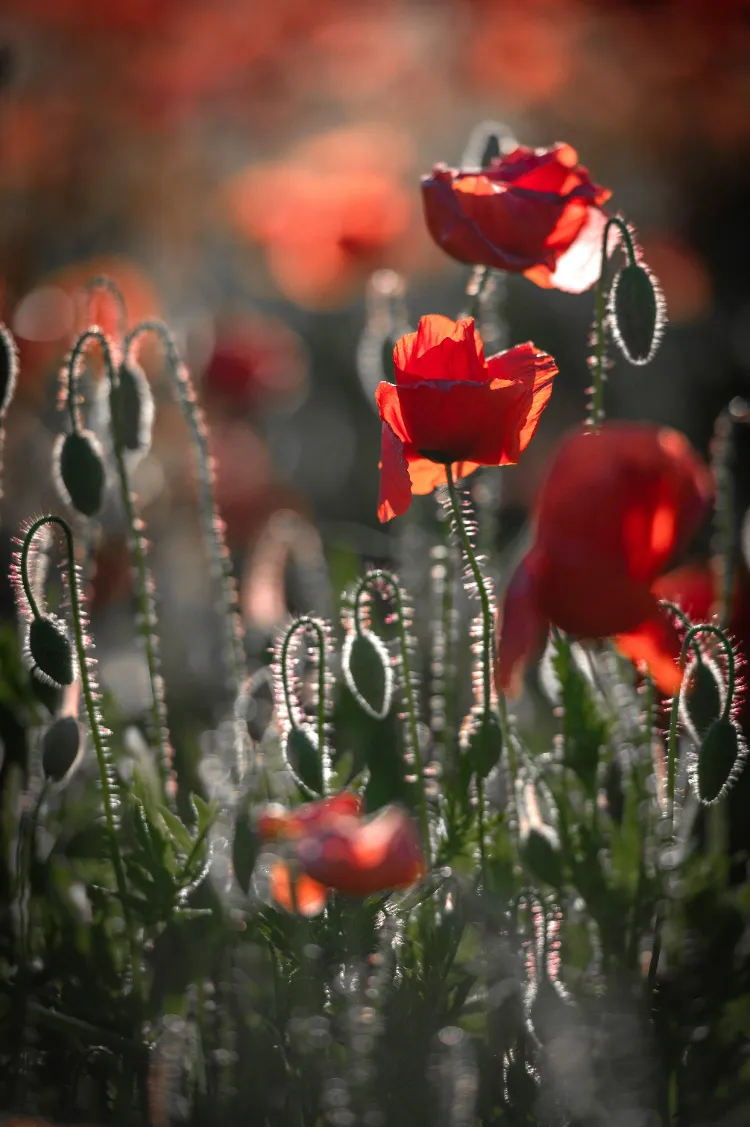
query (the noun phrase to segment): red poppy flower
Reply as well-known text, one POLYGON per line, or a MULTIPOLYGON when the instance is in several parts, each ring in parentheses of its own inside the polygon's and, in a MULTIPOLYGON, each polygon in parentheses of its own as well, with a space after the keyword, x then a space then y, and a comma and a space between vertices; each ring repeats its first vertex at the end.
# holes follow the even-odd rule
POLYGON ((456 322, 442 316, 432 315, 421 318, 417 332, 402 337, 394 347, 395 384, 381 382, 375 395, 383 424, 379 513, 381 522, 406 512, 413 494, 425 494, 446 481, 445 464, 453 464, 454 476, 464 477, 481 465, 515 464, 533 436, 541 414, 548 401, 557 369, 554 359, 528 342, 485 360, 483 345, 472 318, 456 322))
POLYGON ((306 874, 327 887, 352 896, 362 897, 386 890, 406 887, 416 882, 425 874, 425 863, 416 826, 404 809, 389 805, 367 820, 343 816, 331 820, 318 832, 302 837, 296 847, 297 860, 306 874))
POLYGON ((296 839, 306 834, 315 833, 340 816, 359 817, 363 811, 363 799, 352 790, 344 790, 335 794, 317 801, 306 803, 290 810, 277 803, 270 804, 262 809, 257 820, 257 831, 262 840, 267 841, 296 839))
POLYGON ((264 840, 285 841, 292 846, 294 861, 279 859, 270 870, 270 888, 272 899, 288 910, 313 916, 323 909, 330 889, 360 897, 413 884, 424 875, 425 863, 417 829, 405 810, 394 806, 385 807, 371 818, 362 818, 362 800, 350 790, 288 811, 279 806, 269 806, 262 812, 257 824, 259 834, 264 840))
POLYGON ((699 523, 714 489, 709 471, 682 435, 670 429, 634 424, 606 425, 595 434, 577 433, 565 439, 550 467, 538 501, 535 543, 511 579, 497 627, 497 683, 506 691, 514 685, 526 659, 543 644, 550 622, 580 639, 615 638, 618 648, 633 660, 646 665, 663 692, 674 693, 679 686, 679 639, 668 617, 659 608, 653 584, 673 554, 689 540, 699 523))
POLYGON ((593 183, 587 169, 577 163, 577 152, 568 144, 558 144, 547 150, 520 146, 480 172, 453 170, 441 165, 422 181, 422 195, 427 226, 434 240, 447 254, 461 262, 523 274, 542 287, 581 292, 592 286, 599 276, 603 231, 607 219, 600 207, 612 195, 610 191, 593 183))

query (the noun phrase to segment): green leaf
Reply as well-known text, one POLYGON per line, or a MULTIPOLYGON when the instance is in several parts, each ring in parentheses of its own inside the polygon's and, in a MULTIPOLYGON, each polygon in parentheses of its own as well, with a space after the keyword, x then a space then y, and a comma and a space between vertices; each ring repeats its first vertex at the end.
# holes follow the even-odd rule
POLYGON ((608 726, 598 711, 587 680, 578 668, 573 657, 571 640, 560 633, 555 643, 553 666, 560 683, 560 703, 563 710, 562 730, 564 762, 579 778, 590 798, 595 798, 597 791, 597 772, 600 754, 608 739, 608 726))
POLYGON ((240 887, 244 893, 248 893, 251 879, 261 844, 258 836, 252 828, 247 814, 243 812, 237 817, 232 852, 232 859, 235 876, 240 887))

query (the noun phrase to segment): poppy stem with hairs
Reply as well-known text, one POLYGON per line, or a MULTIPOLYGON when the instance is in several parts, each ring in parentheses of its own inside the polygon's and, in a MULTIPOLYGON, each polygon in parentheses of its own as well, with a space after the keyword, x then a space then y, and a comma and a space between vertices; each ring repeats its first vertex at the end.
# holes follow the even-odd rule
MULTIPOLYGON (((449 462, 446 466, 446 477, 449 495, 456 527, 468 565, 473 575, 481 605, 482 623, 482 716, 488 718, 492 709, 492 611, 488 589, 473 547, 463 516, 461 503, 453 475, 452 466, 449 462)), ((484 796, 482 779, 478 775, 476 780, 478 811, 478 826, 481 866, 483 878, 486 870, 486 864, 484 834, 484 796)), ((503 733, 504 741, 507 746, 507 727, 503 710, 503 733)))
POLYGON ((166 800, 171 803, 173 795, 173 779, 171 769, 172 754, 169 739, 158 643, 153 608, 154 583, 147 565, 141 523, 137 518, 119 425, 118 405, 116 395, 117 379, 112 352, 107 336, 97 328, 90 328, 80 335, 74 344, 67 366, 67 404, 73 433, 80 430, 80 415, 77 398, 79 370, 83 357, 92 341, 99 344, 105 367, 109 390, 112 442, 119 479, 121 497, 129 538, 135 581, 139 628, 143 640, 151 689, 152 705, 153 738, 157 741, 159 750, 159 770, 166 800))
POLYGON ((629 264, 635 264, 636 258, 632 236, 626 222, 619 215, 608 219, 605 225, 602 240, 600 274, 596 289, 595 306, 595 347, 590 409, 587 424, 588 429, 595 431, 604 420, 604 375, 606 340, 607 287, 608 246, 610 232, 613 227, 617 228, 623 240, 629 264))
POLYGON ((115 808, 116 798, 113 792, 99 715, 93 691, 89 669, 89 659, 86 651, 82 610, 72 532, 68 523, 61 517, 50 515, 36 519, 24 536, 20 560, 20 575, 25 597, 32 615, 37 618, 40 614, 29 577, 29 555, 34 538, 43 526, 57 526, 65 537, 68 586, 80 680, 99 772, 106 831, 114 873, 130 946, 134 989, 139 993, 140 965, 130 913, 124 869, 117 836, 115 808))
POLYGON ((401 590, 396 575, 384 569, 375 569, 367 572, 358 585, 354 594, 354 607, 355 627, 358 634, 362 633, 362 603, 364 595, 379 583, 385 584, 395 609, 398 631, 401 670, 408 728, 408 742, 411 746, 417 783, 419 814, 424 848, 428 868, 431 864, 431 843, 425 785, 424 766, 420 745, 411 665, 406 613, 401 590))

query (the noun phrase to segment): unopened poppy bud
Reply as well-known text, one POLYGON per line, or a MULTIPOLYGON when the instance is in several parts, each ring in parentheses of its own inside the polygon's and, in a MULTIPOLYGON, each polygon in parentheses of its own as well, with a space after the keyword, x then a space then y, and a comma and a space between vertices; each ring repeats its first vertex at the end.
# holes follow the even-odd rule
POLYGON ((63 697, 63 688, 58 684, 52 684, 40 676, 38 670, 32 669, 29 675, 29 682, 33 696, 38 701, 45 707, 50 716, 54 716, 59 712, 63 697))
POLYGON ((11 334, 4 325, 0 325, 0 419, 4 416, 13 396, 17 379, 18 367, 18 355, 14 340, 11 334))
POLYGON ((703 804, 711 804, 724 797, 741 773, 747 753, 747 748, 735 724, 728 718, 723 718, 716 721, 708 728, 697 754, 694 779, 697 796, 703 804))
POLYGON ((469 758, 469 763, 479 779, 484 779, 499 761, 503 746, 502 732, 497 718, 494 713, 487 713, 478 718, 470 717, 470 724, 462 735, 461 741, 469 758))
POLYGON ((369 715, 376 719, 384 719, 392 707, 393 677, 388 651, 382 641, 372 632, 350 632, 346 639, 342 655, 343 674, 347 686, 361 708, 369 715))
POLYGON ((553 828, 544 824, 529 829, 521 836, 520 849, 523 862, 533 877, 555 888, 560 888, 563 883, 563 863, 559 837, 553 828))
POLYGON ((76 662, 65 625, 61 620, 51 615, 40 615, 32 619, 28 632, 27 653, 32 664, 41 678, 46 679, 54 685, 69 685, 74 681, 76 674, 76 662))
POLYGON ((46 779, 59 784, 71 774, 79 759, 82 749, 81 729, 77 719, 72 716, 62 716, 55 720, 45 732, 42 743, 42 766, 46 779))
POLYGON ((648 363, 654 356, 663 332, 666 309, 664 299, 656 279, 645 264, 634 262, 623 267, 615 277, 610 296, 610 317, 614 338, 624 356, 631 364, 640 365, 648 363))
POLYGON ((726 689, 717 679, 722 675, 715 663, 709 660, 698 659, 685 672, 680 692, 680 714, 684 727, 689 731, 695 742, 699 743, 708 729, 720 716, 723 710, 726 689))
POLYGON ((321 757, 316 744, 308 733, 300 728, 291 728, 283 744, 284 753, 293 775, 297 777, 307 790, 320 794, 323 790, 321 757))
POLYGON ((153 397, 148 380, 141 366, 132 359, 120 365, 117 384, 110 392, 110 399, 113 422, 123 446, 126 450, 145 452, 150 448, 154 413, 153 397))
POLYGON ((84 431, 70 433, 62 438, 56 445, 54 457, 55 478, 64 500, 77 512, 87 517, 92 517, 100 510, 103 499, 105 480, 105 467, 99 444, 92 433, 84 431))

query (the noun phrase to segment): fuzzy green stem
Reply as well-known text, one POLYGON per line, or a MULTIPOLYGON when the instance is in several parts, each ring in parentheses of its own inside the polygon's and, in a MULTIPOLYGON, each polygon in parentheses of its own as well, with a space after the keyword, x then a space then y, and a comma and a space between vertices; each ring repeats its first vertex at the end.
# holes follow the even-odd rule
POLYGON ((72 532, 67 521, 58 516, 50 515, 38 518, 29 528, 24 539, 21 552, 20 571, 24 593, 33 617, 38 618, 40 614, 32 589, 28 573, 28 557, 33 539, 43 526, 57 526, 65 537, 67 560, 67 574, 76 649, 82 690, 99 771, 107 837, 120 901, 130 944, 134 983, 138 983, 140 966, 128 901, 124 867, 118 844, 116 825, 116 800, 111 788, 103 737, 89 673, 88 656, 86 652, 81 597, 79 590, 72 532))
POLYGON ((171 796, 171 768, 172 752, 170 747, 158 648, 158 641, 153 620, 152 601, 153 581, 147 565, 140 524, 136 514, 120 430, 118 423, 117 379, 112 355, 107 337, 98 329, 89 329, 80 336, 74 345, 68 364, 68 387, 67 404, 73 430, 78 430, 80 419, 76 399, 79 362, 91 341, 99 342, 104 361, 109 389, 113 447, 119 477, 121 500, 129 533, 131 557, 134 569, 139 626, 145 652, 151 689, 153 734, 159 748, 159 769, 166 798, 171 796))
POLYGON ((606 318, 607 296, 606 285, 607 275, 609 234, 613 227, 618 229, 624 243, 629 264, 634 264, 636 260, 635 250, 631 234, 625 221, 619 216, 608 218, 602 237, 600 273, 596 288, 595 307, 595 361, 592 386, 590 411, 587 425, 590 430, 596 430, 604 418, 604 368, 606 341, 606 318))
POLYGON ((424 767, 417 724, 417 715, 412 676, 405 611, 400 587, 396 575, 384 569, 376 569, 367 572, 359 582, 354 594, 354 623, 358 636, 363 633, 362 614, 362 604, 365 594, 376 591, 379 584, 385 585, 395 609, 398 633, 402 677, 409 735, 417 782, 419 815, 426 858, 429 866, 431 862, 431 843, 425 785, 424 767))
MULTIPOLYGON (((725 632, 718 626, 711 624, 696 624, 688 629, 684 637, 679 661, 680 667, 684 670, 685 659, 690 648, 699 634, 707 633, 712 635, 720 642, 727 664, 726 672, 727 680, 726 695, 721 720, 725 722, 731 711, 734 696, 736 676, 736 664, 732 646, 725 632)), ((676 769, 676 753, 679 717, 680 689, 672 699, 668 741, 667 814, 674 833, 674 804, 676 769)))
POLYGON ((137 341, 146 334, 154 334, 159 340, 164 351, 167 372, 185 422, 190 432, 197 468, 199 491, 199 509, 204 539, 213 568, 219 581, 225 631, 224 656, 230 679, 232 695, 236 698, 247 675, 246 663, 242 639, 243 629, 236 584, 232 573, 230 559, 224 536, 224 526, 218 514, 215 501, 215 478, 211 456, 208 448, 207 429, 187 370, 180 358, 176 343, 167 326, 158 321, 144 321, 135 326, 127 336, 124 345, 124 357, 128 358, 137 341))
POLYGON ((298 633, 305 632, 314 634, 317 643, 318 663, 318 695, 316 704, 318 753, 321 761, 322 790, 324 795, 328 792, 330 781, 330 764, 325 740, 326 704, 326 644, 325 633, 320 623, 310 616, 301 616, 292 623, 284 636, 280 653, 282 688, 289 722, 294 730, 300 730, 300 726, 295 716, 295 704, 289 678, 289 652, 293 641, 298 633))

